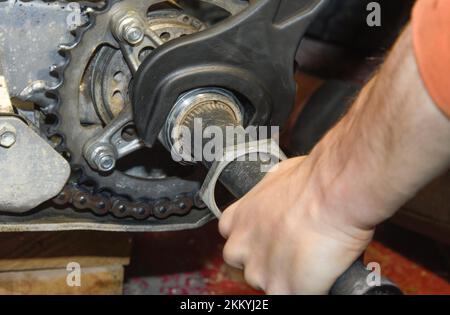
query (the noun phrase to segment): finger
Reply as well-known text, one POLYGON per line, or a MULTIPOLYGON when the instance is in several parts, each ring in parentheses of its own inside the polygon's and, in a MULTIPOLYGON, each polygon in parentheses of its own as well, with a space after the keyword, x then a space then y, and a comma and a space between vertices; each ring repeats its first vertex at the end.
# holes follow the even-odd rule
POLYGON ((278 242, 272 242, 268 251, 272 254, 265 260, 267 271, 267 279, 265 289, 266 294, 272 295, 291 294, 290 283, 293 279, 298 277, 296 270, 292 264, 292 260, 289 254, 296 250, 288 246, 287 248, 278 242))
POLYGON ((223 213, 219 221, 219 231, 222 236, 226 239, 230 236, 232 230, 233 222, 233 218, 235 211, 239 204, 239 200, 226 209, 223 213))
POLYGON ((268 295, 288 295, 292 293, 288 288, 288 286, 284 283, 276 279, 272 279, 274 280, 269 281, 267 286, 265 289, 265 293, 268 295))
POLYGON ((241 243, 237 238, 232 236, 226 243, 223 250, 223 257, 225 262, 229 265, 235 268, 242 269, 243 269, 244 265, 245 257, 245 250, 241 243))
POLYGON ((252 287, 257 290, 263 290, 264 286, 263 284, 263 280, 264 276, 259 265, 255 265, 255 264, 250 263, 244 267, 244 277, 246 282, 252 287))

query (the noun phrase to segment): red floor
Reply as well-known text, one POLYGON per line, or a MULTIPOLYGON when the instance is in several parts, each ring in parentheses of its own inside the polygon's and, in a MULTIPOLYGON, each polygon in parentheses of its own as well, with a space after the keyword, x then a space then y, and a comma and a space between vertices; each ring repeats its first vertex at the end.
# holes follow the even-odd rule
MULTIPOLYGON (((221 257, 223 242, 216 229, 214 222, 199 230, 170 233, 146 234, 140 234, 135 237, 134 253, 131 266, 127 269, 127 281, 125 287, 125 294, 253 294, 262 293, 252 289, 245 284, 241 272, 225 265, 221 257)), ((379 241, 374 241, 367 250, 365 260, 380 263, 383 274, 398 284, 406 294, 450 294, 450 283, 443 278, 448 278, 448 262, 439 262, 441 267, 432 272, 419 263, 390 248, 379 241)), ((432 254, 427 253, 418 258, 423 261, 427 262, 438 259, 432 254)), ((392 238, 399 239, 394 233, 410 233, 391 228, 387 234, 392 238)), ((433 242, 426 238, 423 242, 433 242)), ((429 246, 418 243, 423 248, 429 246)), ((386 239, 386 231, 382 237, 386 239)))

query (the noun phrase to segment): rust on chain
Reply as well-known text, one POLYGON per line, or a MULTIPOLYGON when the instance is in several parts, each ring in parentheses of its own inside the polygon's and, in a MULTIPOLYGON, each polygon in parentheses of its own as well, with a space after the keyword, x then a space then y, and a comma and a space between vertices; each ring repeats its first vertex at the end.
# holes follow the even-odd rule
POLYGON ((144 220, 153 217, 160 219, 164 219, 172 215, 184 215, 191 211, 194 206, 193 196, 187 195, 182 195, 178 196, 172 200, 166 199, 162 199, 150 201, 138 201, 132 202, 120 197, 111 197, 100 193, 94 194, 75 184, 68 184, 58 196, 53 199, 54 203, 60 206, 72 205, 79 210, 87 210, 91 211, 95 214, 100 216, 104 215, 111 214, 118 218, 125 218, 130 217, 139 220, 144 220))

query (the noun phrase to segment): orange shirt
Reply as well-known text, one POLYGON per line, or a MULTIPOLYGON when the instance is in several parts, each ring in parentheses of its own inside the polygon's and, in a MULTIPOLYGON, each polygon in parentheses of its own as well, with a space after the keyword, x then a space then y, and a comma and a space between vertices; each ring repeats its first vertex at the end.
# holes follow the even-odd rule
POLYGON ((424 83, 430 95, 434 101, 446 115, 450 118, 450 0, 418 0, 414 8, 412 20, 414 47, 417 63, 424 83))

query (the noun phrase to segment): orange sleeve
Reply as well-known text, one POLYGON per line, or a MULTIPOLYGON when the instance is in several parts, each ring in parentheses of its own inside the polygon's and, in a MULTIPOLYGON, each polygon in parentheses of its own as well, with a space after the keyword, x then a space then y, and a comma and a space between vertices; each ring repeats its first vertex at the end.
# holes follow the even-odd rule
POLYGON ((424 83, 430 95, 434 101, 446 115, 450 118, 450 0, 418 0, 414 7, 412 19, 414 48, 417 62, 424 83))

